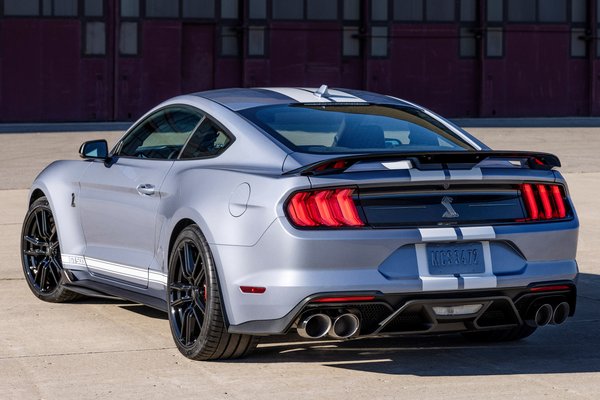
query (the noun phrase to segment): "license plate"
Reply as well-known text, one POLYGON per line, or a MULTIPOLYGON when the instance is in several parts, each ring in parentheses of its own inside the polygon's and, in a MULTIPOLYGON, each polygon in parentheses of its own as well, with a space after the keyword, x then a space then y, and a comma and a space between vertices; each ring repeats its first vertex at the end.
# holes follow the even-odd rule
POLYGON ((477 274, 485 272, 485 268, 483 254, 483 248, 481 243, 445 243, 441 244, 429 244, 426 246, 429 266, 429 271, 431 275, 477 274))

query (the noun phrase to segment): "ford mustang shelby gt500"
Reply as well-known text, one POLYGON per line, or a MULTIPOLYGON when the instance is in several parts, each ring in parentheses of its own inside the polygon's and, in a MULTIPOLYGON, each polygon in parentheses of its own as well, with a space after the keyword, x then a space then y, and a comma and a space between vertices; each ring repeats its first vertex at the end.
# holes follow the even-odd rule
POLYGON ((181 352, 193 360, 243 357, 256 346, 258 336, 296 333, 309 340, 328 336, 335 339, 458 332, 470 339, 482 341, 516 340, 530 335, 540 326, 563 323, 575 310, 578 267, 575 258, 579 225, 557 157, 548 153, 493 150, 448 121, 419 106, 393 97, 355 90, 332 90, 324 85, 318 89, 276 88, 215 90, 177 97, 160 104, 134 124, 110 152, 104 140, 85 142, 80 149, 82 160, 52 162, 33 182, 22 232, 22 260, 25 277, 33 293, 44 301, 63 302, 82 296, 113 296, 139 302, 167 312, 174 341, 181 352))

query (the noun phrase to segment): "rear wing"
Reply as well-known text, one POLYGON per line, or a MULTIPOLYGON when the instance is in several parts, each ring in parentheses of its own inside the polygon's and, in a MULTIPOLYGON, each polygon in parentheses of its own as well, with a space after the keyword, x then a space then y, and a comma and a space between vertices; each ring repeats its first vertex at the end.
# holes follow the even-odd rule
POLYGON ((485 160, 496 159, 500 161, 511 161, 518 162, 521 167, 527 167, 531 169, 551 170, 552 168, 561 166, 559 158, 555 155, 549 153, 522 151, 502 151, 485 150, 481 151, 456 151, 385 153, 372 153, 340 156, 319 161, 284 173, 284 175, 301 175, 306 176, 325 175, 342 173, 355 164, 362 162, 372 162, 376 161, 387 162, 406 160, 411 168, 416 168, 420 170, 428 170, 445 169, 451 167, 455 169, 470 169, 485 160))

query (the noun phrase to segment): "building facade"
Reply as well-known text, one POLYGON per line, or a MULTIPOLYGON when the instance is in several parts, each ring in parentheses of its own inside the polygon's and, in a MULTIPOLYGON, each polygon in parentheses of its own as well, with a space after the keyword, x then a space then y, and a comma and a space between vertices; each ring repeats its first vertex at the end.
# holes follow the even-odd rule
POLYGON ((284 86, 328 86, 363 89, 390 94, 420 103, 446 116, 460 117, 600 116, 600 0, 0 0, 0 122, 71 121, 120 121, 136 119, 146 109, 173 95, 223 87, 284 86))

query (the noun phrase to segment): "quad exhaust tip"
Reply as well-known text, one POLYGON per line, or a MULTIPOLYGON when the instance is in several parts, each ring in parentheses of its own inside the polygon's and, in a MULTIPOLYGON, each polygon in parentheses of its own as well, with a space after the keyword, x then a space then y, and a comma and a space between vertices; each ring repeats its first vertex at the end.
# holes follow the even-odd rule
POLYGON ((536 311, 534 317, 534 322, 536 326, 541 327, 545 326, 552 322, 553 316, 553 307, 549 304, 542 304, 536 311))
POLYGON ((558 325, 564 323, 568 317, 570 312, 570 307, 568 303, 566 302, 561 302, 554 308, 553 312, 552 323, 556 325, 558 325))
POLYGON ((330 317, 325 314, 319 313, 314 314, 302 318, 297 328, 297 332, 301 337, 309 339, 318 339, 326 336, 332 327, 332 322, 330 317))
POLYGON ((309 339, 317 339, 325 337, 327 335, 332 338, 337 339, 347 339, 358 335, 360 328, 360 319, 353 313, 347 312, 337 316, 333 319, 329 316, 323 313, 315 313, 301 317, 297 326, 297 332, 301 337, 309 339))
POLYGON ((354 314, 350 313, 346 313, 336 317, 329 331, 329 336, 336 339, 345 339, 350 338, 358 334, 360 326, 360 321, 358 317, 354 314))
POLYGON ((570 305, 566 302, 562 302, 557 305, 553 307, 549 304, 544 304, 538 307, 533 317, 533 321, 534 326, 541 327, 548 325, 548 324, 559 325, 565 322, 569 316, 570 310, 570 305))

